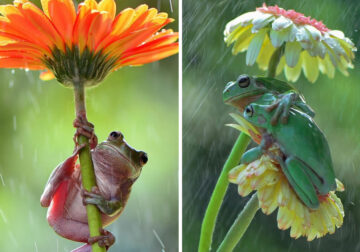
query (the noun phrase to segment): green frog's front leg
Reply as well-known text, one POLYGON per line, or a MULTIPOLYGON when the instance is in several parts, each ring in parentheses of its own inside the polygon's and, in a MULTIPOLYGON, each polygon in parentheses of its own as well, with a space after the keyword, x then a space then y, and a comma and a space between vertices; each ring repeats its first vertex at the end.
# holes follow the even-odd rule
POLYGON ((311 117, 315 117, 315 113, 311 107, 306 104, 299 94, 291 91, 290 92, 280 95, 277 101, 267 107, 267 112, 270 112, 276 109, 274 114, 271 120, 271 125, 276 125, 279 119, 281 118, 281 123, 286 124, 288 120, 291 106, 294 105, 300 109, 303 112, 307 114, 311 117))
POLYGON ((249 150, 244 153, 241 159, 241 163, 243 164, 247 164, 252 162, 261 157, 261 155, 262 155, 267 152, 267 151, 273 143, 273 139, 271 135, 266 133, 262 135, 262 139, 260 145, 249 150))

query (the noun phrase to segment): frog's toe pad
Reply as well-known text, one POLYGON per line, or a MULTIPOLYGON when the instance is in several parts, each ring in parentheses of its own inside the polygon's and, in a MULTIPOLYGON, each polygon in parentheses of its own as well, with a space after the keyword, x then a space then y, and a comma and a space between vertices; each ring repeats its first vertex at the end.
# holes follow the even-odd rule
POLYGON ((100 231, 101 235, 99 236, 92 237, 88 238, 88 243, 91 244, 98 242, 98 245, 101 247, 106 247, 107 250, 111 245, 113 245, 115 241, 115 237, 112 234, 112 233, 104 229, 100 229, 100 231))

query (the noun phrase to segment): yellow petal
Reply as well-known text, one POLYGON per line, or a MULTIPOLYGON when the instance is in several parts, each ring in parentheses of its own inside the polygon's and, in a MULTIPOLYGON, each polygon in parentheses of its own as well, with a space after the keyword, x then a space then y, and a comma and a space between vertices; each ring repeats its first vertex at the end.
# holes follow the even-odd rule
POLYGON ((319 73, 319 65, 317 57, 311 57, 307 51, 303 51, 301 54, 302 58, 302 64, 304 73, 307 79, 312 83, 314 83, 318 77, 319 73))
POLYGON ((302 67, 302 59, 300 58, 296 66, 295 67, 291 67, 287 65, 285 67, 285 75, 286 79, 292 82, 296 82, 300 76, 302 67))
POLYGON ((108 12, 111 19, 113 19, 115 18, 116 10, 116 4, 114 0, 102 0, 98 5, 98 10, 100 11, 104 11, 108 12))

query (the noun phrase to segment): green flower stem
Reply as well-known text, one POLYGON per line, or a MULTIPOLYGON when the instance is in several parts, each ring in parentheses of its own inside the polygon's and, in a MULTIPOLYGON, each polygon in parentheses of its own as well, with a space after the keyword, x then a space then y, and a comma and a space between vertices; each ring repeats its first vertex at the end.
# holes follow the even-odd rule
POLYGON ((270 77, 274 78, 276 75, 276 70, 284 51, 284 45, 276 49, 270 59, 268 67, 268 72, 267 76, 270 77))
POLYGON ((247 229, 259 208, 258 198, 256 193, 254 193, 250 200, 249 200, 244 208, 238 216, 228 232, 225 237, 225 238, 219 247, 217 251, 218 252, 227 252, 232 251, 240 240, 247 229))
MULTIPOLYGON (((87 146, 80 150, 79 155, 81 170, 82 184, 84 189, 91 191, 92 187, 96 185, 96 181, 90 150, 88 138, 84 136, 80 135, 78 138, 78 142, 80 145, 85 143, 87 146)), ((87 212, 89 229, 90 233, 90 237, 97 236, 101 235, 99 230, 102 228, 102 224, 100 212, 96 206, 89 203, 86 207, 87 212)), ((83 83, 75 83, 74 86, 75 102, 76 114, 77 116, 81 115, 86 117, 85 98, 84 86, 83 83)), ((106 252, 106 248, 98 246, 98 243, 94 243, 92 246, 92 252, 106 252)))
POLYGON ((212 195, 204 217, 201 229, 199 248, 198 252, 206 252, 210 251, 211 247, 212 239, 216 221, 217 217, 219 211, 229 183, 228 180, 228 174, 230 170, 234 167, 239 164, 242 155, 246 149, 251 139, 250 137, 243 133, 241 133, 236 141, 226 162, 225 163, 218 180, 212 195))

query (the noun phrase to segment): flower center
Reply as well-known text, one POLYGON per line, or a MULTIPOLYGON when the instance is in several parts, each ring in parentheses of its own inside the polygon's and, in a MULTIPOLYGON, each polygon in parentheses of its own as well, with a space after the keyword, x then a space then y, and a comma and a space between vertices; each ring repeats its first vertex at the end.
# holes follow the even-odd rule
POLYGON ((265 13, 269 13, 278 16, 283 16, 291 20, 296 24, 301 25, 306 25, 304 24, 310 25, 322 32, 326 32, 330 30, 320 21, 315 20, 317 19, 311 19, 311 17, 307 17, 303 14, 295 11, 293 10, 286 10, 277 6, 278 5, 272 6, 267 6, 264 2, 263 7, 262 7, 255 9, 258 11, 265 13))
POLYGON ((92 86, 102 81, 115 65, 117 59, 109 57, 101 51, 95 53, 87 48, 80 54, 80 52, 77 46, 73 46, 71 50, 68 46, 64 52, 55 47, 52 51, 52 59, 46 56, 42 59, 45 65, 52 71, 59 82, 66 86, 72 86, 82 82, 86 86, 92 86))

